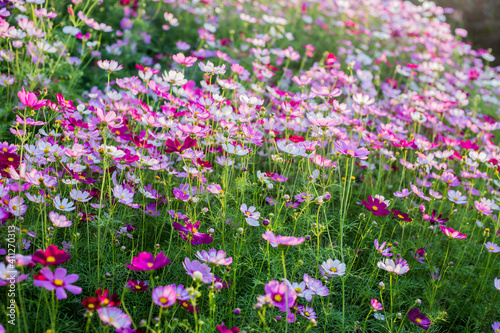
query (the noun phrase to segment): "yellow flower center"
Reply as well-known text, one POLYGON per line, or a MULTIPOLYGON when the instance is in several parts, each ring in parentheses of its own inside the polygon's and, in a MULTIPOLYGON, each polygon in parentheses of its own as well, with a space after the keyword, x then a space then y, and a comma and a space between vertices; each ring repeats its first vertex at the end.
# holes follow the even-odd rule
POLYGON ((163 304, 166 304, 168 300, 164 297, 162 297, 162 299, 161 297, 159 301, 163 304))
POLYGON ((88 307, 90 309, 94 309, 95 308, 94 304, 89 304, 88 307))
POLYGON ((416 321, 419 325, 420 324, 422 320, 423 319, 417 318, 416 321))
POLYGON ((8 160, 9 162, 13 162, 15 160, 11 157, 9 157, 8 160))
POLYGON ((147 266, 151 268, 153 265, 154 264, 150 262, 146 264, 148 265, 147 266))
POLYGON ((55 262, 56 260, 54 256, 48 256, 46 260, 47 262, 52 263, 50 262, 55 262))
POLYGON ((310 316, 310 313, 306 311, 305 313, 304 313, 306 317, 310 316))
POLYGON ((274 296, 274 300, 277 302, 281 302, 283 298, 282 297, 281 295, 277 294, 274 296))
POLYGON ((294 289, 296 290, 295 291, 298 293, 302 291, 302 289, 298 287, 294 289))
POLYGON ((335 273, 335 271, 336 273, 338 269, 334 267, 333 266, 330 270, 330 271, 335 273))
POLYGON ((59 286, 63 286, 64 284, 63 280, 57 279, 56 279, 53 281, 54 285, 59 286))
POLYGON ((377 211, 378 209, 378 207, 377 206, 373 206, 372 209, 372 210, 377 211))
POLYGON ((135 288, 137 289, 141 289, 141 286, 140 285, 136 285, 135 288))

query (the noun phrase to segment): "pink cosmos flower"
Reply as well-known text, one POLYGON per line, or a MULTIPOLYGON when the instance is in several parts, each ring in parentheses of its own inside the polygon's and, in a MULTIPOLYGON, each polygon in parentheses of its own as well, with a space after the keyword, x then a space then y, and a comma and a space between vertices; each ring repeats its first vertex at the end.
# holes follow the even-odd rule
POLYGON ((62 215, 59 215, 58 213, 51 211, 49 214, 49 218, 54 225, 54 226, 62 228, 66 227, 70 227, 72 225, 72 221, 68 220, 66 216, 62 215))
POLYGON ((190 67, 194 65, 198 58, 190 56, 186 57, 183 53, 178 53, 172 57, 174 61, 186 67, 190 67))
POLYGON ((270 243, 272 247, 278 247, 278 245, 289 246, 293 246, 298 245, 304 242, 305 238, 304 237, 298 238, 291 236, 283 236, 279 235, 275 236, 273 232, 269 230, 262 234, 262 238, 266 240, 270 243))
POLYGON ((358 148, 356 144, 354 143, 348 143, 344 141, 340 140, 342 141, 339 141, 334 144, 336 151, 344 155, 347 155, 352 157, 356 157, 362 160, 364 160, 368 158, 369 152, 366 148, 358 148))
POLYGON ((195 224, 188 223, 184 226, 176 222, 172 224, 175 229, 179 230, 181 238, 187 241, 191 242, 192 245, 208 244, 213 241, 212 237, 208 234, 202 233, 198 231, 200 224, 198 220, 195 224))
POLYGON ((40 273, 46 280, 36 279, 34 281, 34 286, 42 287, 50 291, 55 290, 58 299, 63 299, 67 298, 66 290, 74 294, 79 294, 82 292, 82 288, 71 284, 75 282, 80 278, 77 274, 73 274, 67 275, 67 270, 61 267, 57 268, 54 273, 47 267, 41 269, 40 273))
POLYGON ((97 62, 97 66, 100 68, 109 72, 119 71, 124 68, 118 62, 114 60, 98 60, 97 62))
POLYGON ((458 239, 466 239, 467 237, 466 235, 457 231, 453 229, 448 227, 448 228, 442 225, 440 225, 440 228, 448 237, 458 239))
POLYGON ((168 307, 174 305, 176 301, 177 297, 176 288, 175 284, 171 285, 165 286, 159 286, 154 289, 152 293, 152 298, 154 303, 159 306, 164 307, 168 307))
POLYGON ((383 306, 382 306, 381 302, 380 302, 376 299, 371 299, 371 305, 374 311, 379 311, 383 310, 383 306))
POLYGON ((23 86, 22 89, 19 93, 18 91, 18 96, 22 104, 33 109, 33 110, 37 110, 47 105, 47 100, 43 99, 42 100, 38 100, 37 96, 32 92, 26 92, 23 86))
POLYGON ((483 215, 490 215, 494 212, 493 211, 490 207, 483 203, 478 201, 475 201, 475 206, 479 213, 483 215))
POLYGON ((130 317, 120 309, 116 307, 103 307, 97 310, 100 320, 106 325, 114 326, 113 327, 118 330, 122 330, 126 329, 130 327, 132 323, 130 317))
POLYGON ((155 258, 152 253, 145 252, 139 253, 138 256, 133 258, 131 264, 125 265, 130 269, 136 271, 147 271, 156 270, 162 268, 170 263, 170 259, 165 257, 163 250, 155 258))

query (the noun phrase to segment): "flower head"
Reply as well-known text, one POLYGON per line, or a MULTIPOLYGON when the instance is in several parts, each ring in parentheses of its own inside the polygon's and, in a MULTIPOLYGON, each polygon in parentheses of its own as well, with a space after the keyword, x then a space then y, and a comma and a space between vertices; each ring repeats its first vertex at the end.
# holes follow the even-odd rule
POLYGON ((431 322, 426 316, 425 314, 419 312, 418 308, 412 308, 408 313, 408 319, 412 322, 423 328, 424 330, 428 330, 430 326, 431 322))
POLYGON ((345 274, 346 265, 338 260, 336 259, 337 260, 328 259, 327 261, 322 263, 320 267, 320 268, 322 275, 329 276, 341 276, 345 274))
POLYGON ((53 245, 49 245, 45 251, 41 250, 36 250, 34 255, 32 257, 33 261, 37 262, 45 266, 52 265, 57 266, 67 261, 72 257, 64 250, 59 250, 57 246, 53 245))
POLYGON ((163 307, 168 307, 174 305, 176 301, 176 294, 177 296, 175 284, 172 285, 164 286, 165 287, 159 286, 157 287, 153 290, 152 295, 153 302, 157 305, 163 307))
POLYGON ((467 237, 466 235, 455 230, 451 228, 448 228, 442 225, 440 225, 440 229, 442 230, 445 235, 451 238, 460 239, 466 239, 467 237))
POLYGON ((387 205, 383 202, 381 201, 377 198, 373 198, 372 196, 368 196, 366 202, 364 199, 362 202, 366 209, 367 209, 373 213, 373 215, 378 216, 385 216, 390 214, 390 212, 387 208, 387 205))
POLYGON ((39 278, 34 280, 34 286, 42 287, 50 291, 55 290, 58 299, 63 299, 67 298, 66 290, 74 294, 79 294, 82 292, 82 288, 71 284, 75 282, 80 278, 77 274, 73 274, 67 275, 66 269, 61 267, 57 268, 54 273, 47 267, 41 269, 39 278), (44 279, 42 281, 41 277, 42 275, 44 279))
POLYGON ((397 261, 396 264, 393 260, 389 259, 386 259, 377 263, 377 266, 381 269, 388 271, 390 273, 394 273, 400 275, 404 274, 409 271, 409 266, 406 261, 397 261))
POLYGON ((298 238, 291 236, 283 236, 279 235, 275 236, 273 232, 268 230, 267 232, 262 235, 262 238, 266 240, 270 243, 272 247, 277 247, 278 245, 289 246, 293 246, 298 245, 304 242, 305 238, 304 237, 298 238))
POLYGON ((163 251, 154 257, 153 258, 153 254, 146 252, 139 253, 139 255, 133 258, 131 264, 127 264, 128 268, 135 271, 147 271, 156 270, 162 268, 170 263, 170 259, 165 257, 164 253, 163 251))

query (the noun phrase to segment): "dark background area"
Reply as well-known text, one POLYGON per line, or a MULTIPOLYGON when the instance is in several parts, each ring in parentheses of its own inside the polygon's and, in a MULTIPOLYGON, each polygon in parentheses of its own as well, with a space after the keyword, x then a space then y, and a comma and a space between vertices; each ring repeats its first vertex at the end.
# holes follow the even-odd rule
POLYGON ((492 64, 495 66, 500 66, 500 0, 436 0, 433 2, 442 7, 447 7, 454 8, 454 14, 447 14, 449 24, 454 28, 460 27, 466 29, 468 32, 467 40, 472 41, 474 49, 492 49, 492 53, 496 58, 492 64))

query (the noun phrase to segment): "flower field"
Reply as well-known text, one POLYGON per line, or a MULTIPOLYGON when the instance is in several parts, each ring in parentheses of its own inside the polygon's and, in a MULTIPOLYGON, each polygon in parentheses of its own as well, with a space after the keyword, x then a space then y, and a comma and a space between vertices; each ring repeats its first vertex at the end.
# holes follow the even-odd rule
POLYGON ((491 51, 474 49, 464 29, 451 30, 445 19, 454 10, 423 1, 379 0, 227 1, 203 0, 0 0, 0 292, 0 332, 219 332, 500 332, 500 232, 499 217, 500 177, 499 123, 500 67, 493 67, 491 51))

